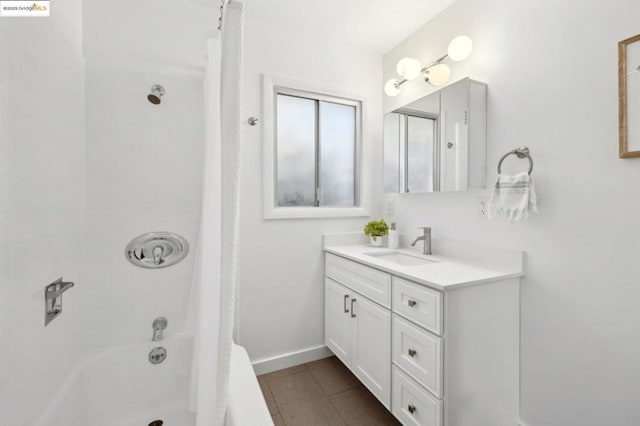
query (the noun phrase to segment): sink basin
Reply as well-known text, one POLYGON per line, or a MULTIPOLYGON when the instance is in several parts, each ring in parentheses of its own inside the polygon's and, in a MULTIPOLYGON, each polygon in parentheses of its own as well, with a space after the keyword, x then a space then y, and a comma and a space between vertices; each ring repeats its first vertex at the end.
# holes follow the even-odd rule
POLYGON ((385 251, 383 252, 374 252, 362 253, 368 256, 374 257, 378 259, 393 263, 404 266, 416 266, 429 264, 437 262, 430 260, 396 251, 385 251))

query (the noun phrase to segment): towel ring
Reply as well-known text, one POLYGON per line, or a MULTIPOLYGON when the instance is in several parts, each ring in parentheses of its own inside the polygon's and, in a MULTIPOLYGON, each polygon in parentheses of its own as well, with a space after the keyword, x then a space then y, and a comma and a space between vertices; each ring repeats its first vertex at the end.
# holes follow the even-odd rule
POLYGON ((533 161, 530 155, 530 152, 528 147, 523 146, 515 149, 509 152, 502 156, 498 163, 497 170, 499 175, 501 172, 501 167, 504 160, 510 155, 515 155, 519 158, 524 159, 522 158, 527 158, 529 162, 529 167, 528 174, 531 175, 533 168, 533 161))

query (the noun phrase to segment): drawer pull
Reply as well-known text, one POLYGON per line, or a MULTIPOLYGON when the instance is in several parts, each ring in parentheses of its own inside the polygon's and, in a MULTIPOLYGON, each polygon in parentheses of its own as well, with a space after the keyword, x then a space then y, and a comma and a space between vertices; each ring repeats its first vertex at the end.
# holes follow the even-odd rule
POLYGON ((409 412, 412 414, 416 411, 416 407, 414 405, 410 404, 409 403, 408 408, 409 412))
POLYGON ((413 300, 408 300, 408 305, 409 307, 413 307, 415 306, 417 302, 413 300))
POLYGON ((414 357, 417 353, 417 351, 413 349, 409 349, 408 352, 409 356, 414 357))
POLYGON ((354 309, 354 304, 356 301, 356 299, 351 299, 351 318, 355 318, 356 316, 354 309))
POLYGON ((349 295, 345 295, 344 298, 343 307, 344 305, 344 313, 349 313, 349 311, 347 307, 347 300, 349 297, 349 295))

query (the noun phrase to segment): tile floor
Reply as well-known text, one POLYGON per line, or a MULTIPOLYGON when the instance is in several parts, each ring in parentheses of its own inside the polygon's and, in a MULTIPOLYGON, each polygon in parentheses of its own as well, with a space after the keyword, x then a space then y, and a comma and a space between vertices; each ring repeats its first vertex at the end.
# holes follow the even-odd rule
POLYGON ((260 385, 274 422, 276 426, 358 425, 365 426, 388 425, 401 425, 383 406, 335 356, 258 376, 260 385))

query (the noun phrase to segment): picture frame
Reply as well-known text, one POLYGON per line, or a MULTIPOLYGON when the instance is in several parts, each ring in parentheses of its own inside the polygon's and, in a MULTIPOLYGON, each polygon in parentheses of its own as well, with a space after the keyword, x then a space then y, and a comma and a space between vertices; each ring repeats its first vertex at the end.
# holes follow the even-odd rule
POLYGON ((618 42, 618 81, 619 85, 618 89, 619 105, 619 158, 635 158, 640 157, 640 34, 618 42))

